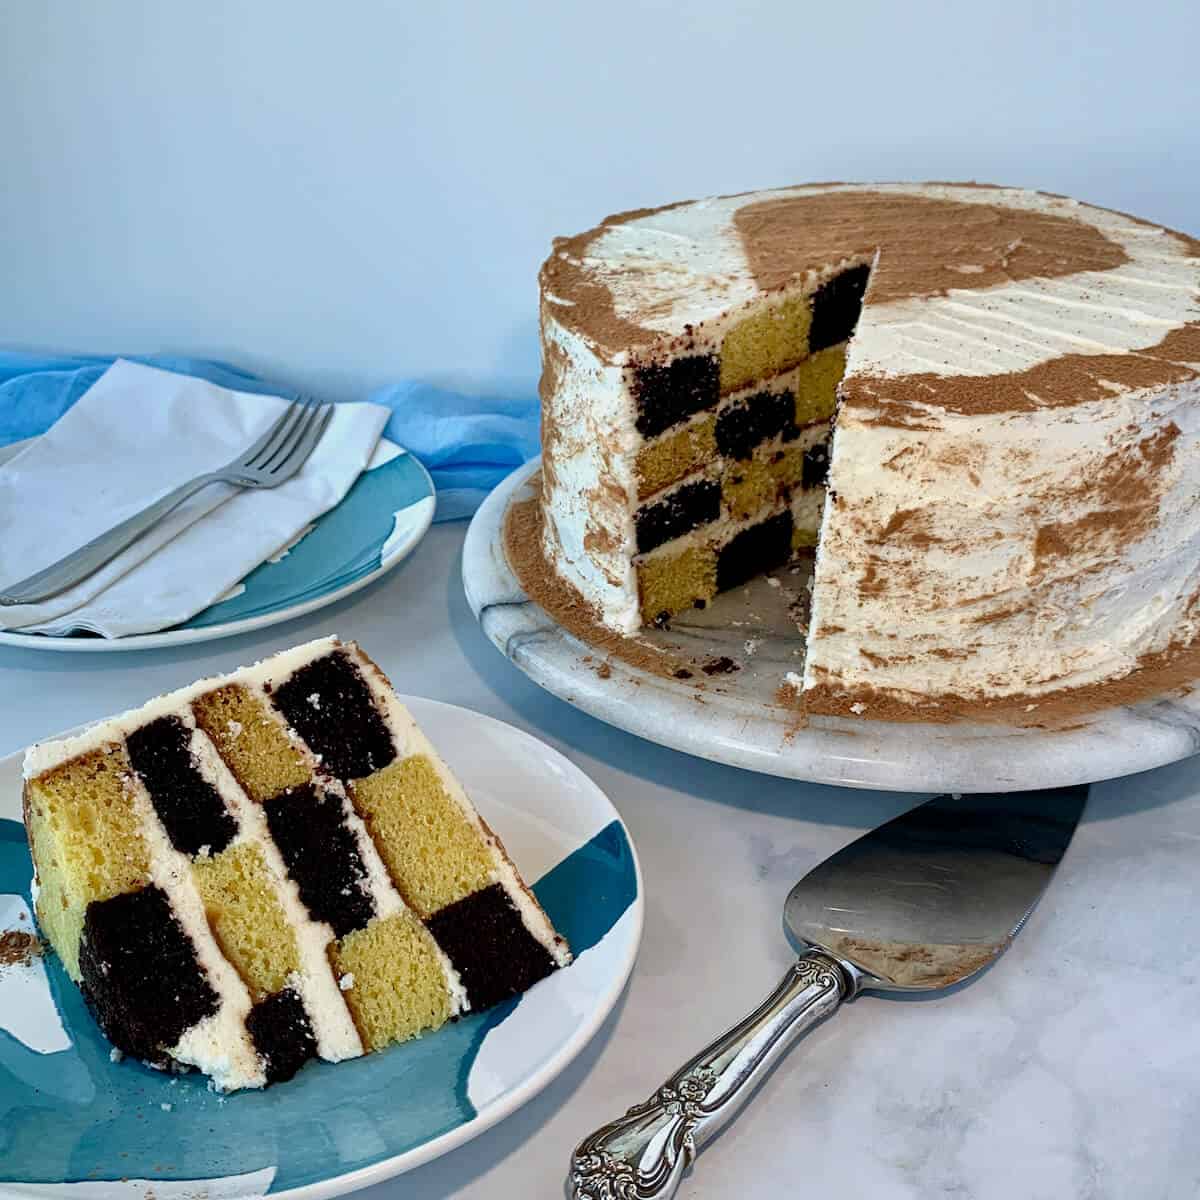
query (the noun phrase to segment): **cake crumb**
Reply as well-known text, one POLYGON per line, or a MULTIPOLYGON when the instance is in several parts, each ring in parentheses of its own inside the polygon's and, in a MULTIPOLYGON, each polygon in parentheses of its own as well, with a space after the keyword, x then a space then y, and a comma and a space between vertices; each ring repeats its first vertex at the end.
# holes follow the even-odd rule
POLYGON ((169 1112, 173 1110, 173 1106, 171 1103, 163 1101, 165 1102, 160 1103, 160 1109, 165 1112, 169 1112))
POLYGON ((684 680, 691 679, 693 676, 693 672, 685 668, 679 668, 673 672, 673 677, 677 679, 684 680))
POLYGON ((36 935, 20 930, 7 930, 0 934, 0 967, 11 966, 27 966, 42 953, 42 945, 36 935))
POLYGON ((781 587, 780 581, 776 578, 770 575, 767 579, 768 585, 777 589, 781 587))
POLYGON ((109 1053, 110 1062, 115 1063, 119 1063, 124 1060, 125 1056, 124 1052, 117 1047, 113 1047, 109 1053))
POLYGON ((753 656, 756 652, 761 643, 761 639, 750 638, 745 641, 744 645, 745 653, 749 656, 753 656))
POLYGON ((798 693, 803 690, 803 680, 801 676, 795 672, 788 671, 785 675, 785 684, 792 688, 798 693))
POLYGON ((355 977, 353 973, 347 973, 339 978, 338 985, 341 991, 345 992, 353 989, 355 982, 355 977))
POLYGON ((599 678, 603 680, 611 678, 612 670, 610 663, 605 661, 596 668, 596 673, 599 678))
POLYGON ((729 656, 721 656, 702 665, 703 672, 710 676, 735 672, 741 668, 729 656))
POLYGON ((856 715, 860 715, 866 711, 866 704, 860 701, 861 702, 856 702, 850 705, 850 711, 856 715))

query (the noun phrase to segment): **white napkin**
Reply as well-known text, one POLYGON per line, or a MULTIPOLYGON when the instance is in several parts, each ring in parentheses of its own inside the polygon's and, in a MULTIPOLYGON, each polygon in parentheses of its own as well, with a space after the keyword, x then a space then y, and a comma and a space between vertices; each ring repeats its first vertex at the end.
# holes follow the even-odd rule
MULTIPOLYGON (((261 436, 286 408, 286 400, 225 389, 199 379, 118 360, 47 433, 0 468, 0 588, 18 582, 120 522, 186 480, 222 466, 261 436)), ((212 484, 195 495, 104 568, 70 590, 41 603, 0 609, 0 627, 59 635, 81 629, 111 638, 169 628, 204 609, 341 499, 367 464, 391 412, 374 404, 338 404, 323 437, 298 475, 274 489, 250 490, 212 484)))

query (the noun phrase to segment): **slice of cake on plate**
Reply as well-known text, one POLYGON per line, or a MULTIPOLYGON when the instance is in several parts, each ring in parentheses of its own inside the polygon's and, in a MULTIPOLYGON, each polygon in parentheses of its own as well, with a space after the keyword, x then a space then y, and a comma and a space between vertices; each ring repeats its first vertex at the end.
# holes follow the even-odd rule
POLYGON ((24 814, 34 865, 37 922, 117 1050, 157 1067, 201 1069, 222 1089, 257 1087, 289 1077, 312 1056, 337 1062, 402 1041, 525 990, 571 957, 504 850, 376 666, 357 645, 328 638, 299 647, 224 677, 204 680, 70 737, 37 744, 25 753, 24 814))

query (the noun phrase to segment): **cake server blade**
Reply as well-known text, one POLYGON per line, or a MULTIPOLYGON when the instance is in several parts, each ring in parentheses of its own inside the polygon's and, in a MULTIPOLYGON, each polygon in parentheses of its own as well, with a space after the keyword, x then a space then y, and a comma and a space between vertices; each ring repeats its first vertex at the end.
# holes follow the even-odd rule
POLYGON ((676 1071, 650 1099, 586 1137, 574 1151, 570 1172, 572 1194, 580 1200, 647 1199, 672 1196, 699 1148, 736 1114, 785 1050, 805 1031, 860 991, 911 992, 946 988, 971 978, 999 957, 1025 923, 1065 853, 1086 804, 1087 786, 1033 792, 938 797, 905 813, 840 850, 798 881, 784 904, 784 928, 800 955, 777 987, 756 1010, 676 1071))

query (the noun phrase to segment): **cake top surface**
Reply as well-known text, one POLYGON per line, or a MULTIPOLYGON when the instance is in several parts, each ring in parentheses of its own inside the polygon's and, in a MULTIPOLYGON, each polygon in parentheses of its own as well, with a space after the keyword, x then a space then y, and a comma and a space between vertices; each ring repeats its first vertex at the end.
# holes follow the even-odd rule
POLYGON ((78 732, 37 742, 26 749, 23 762, 23 777, 30 779, 71 759, 99 748, 162 716, 175 712, 202 695, 229 681, 261 684, 285 679, 307 664, 345 645, 355 647, 355 643, 344 643, 334 634, 285 650, 251 665, 220 676, 206 677, 186 686, 153 698, 135 709, 93 722, 78 732))
POLYGON ((558 240, 540 275, 544 304, 556 322, 585 339, 601 357, 618 362, 669 349, 710 322, 774 292, 856 262, 874 264, 866 305, 856 338, 855 369, 863 377, 911 378, 903 392, 961 407, 989 403, 1073 403, 1077 358, 1104 355, 1113 360, 1137 351, 1148 360, 1104 364, 1110 379, 1146 387, 1171 374, 1173 364, 1200 361, 1200 242, 1134 218, 1047 193, 972 184, 814 184, 703 200, 614 215, 588 232, 558 240), (975 390, 948 386, 952 378, 1013 375, 998 398, 982 401, 975 390), (1035 367, 1064 359, 1054 370, 1030 374, 1035 367))

